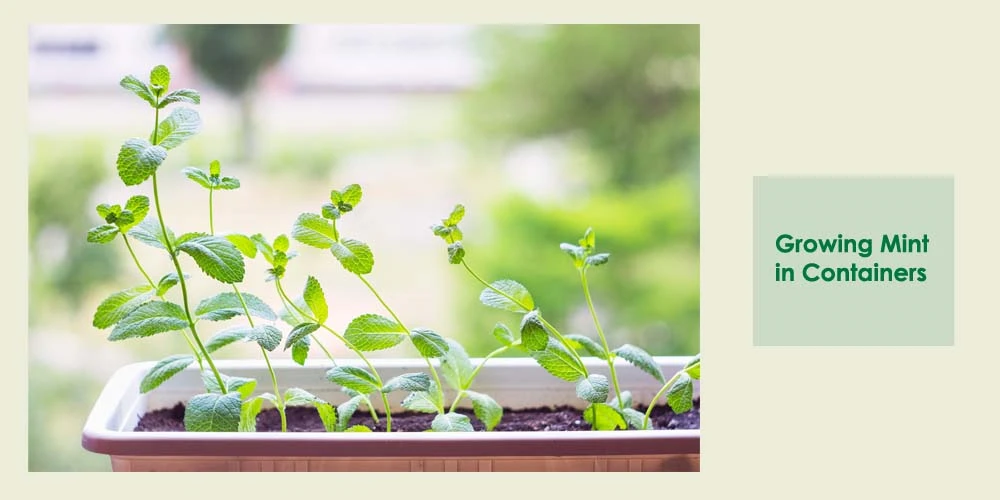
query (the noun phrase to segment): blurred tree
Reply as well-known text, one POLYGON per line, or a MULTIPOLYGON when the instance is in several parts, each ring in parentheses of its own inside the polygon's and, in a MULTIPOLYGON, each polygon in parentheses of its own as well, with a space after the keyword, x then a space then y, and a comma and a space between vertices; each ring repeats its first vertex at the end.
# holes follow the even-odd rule
POLYGON ((558 25, 549 27, 499 27, 482 29, 480 40, 488 66, 486 79, 480 90, 472 95, 469 111, 477 129, 490 137, 517 140, 563 135, 578 139, 602 160, 607 180, 622 188, 630 188, 664 178, 686 166, 696 169, 699 143, 699 88, 698 81, 699 25, 558 25))
POLYGON ((283 56, 289 44, 291 25, 264 24, 243 25, 237 24, 217 25, 168 25, 167 36, 187 49, 189 58, 199 73, 221 90, 238 101, 240 112, 240 132, 238 158, 245 161, 256 160, 257 147, 253 121, 253 92, 260 76, 283 56))

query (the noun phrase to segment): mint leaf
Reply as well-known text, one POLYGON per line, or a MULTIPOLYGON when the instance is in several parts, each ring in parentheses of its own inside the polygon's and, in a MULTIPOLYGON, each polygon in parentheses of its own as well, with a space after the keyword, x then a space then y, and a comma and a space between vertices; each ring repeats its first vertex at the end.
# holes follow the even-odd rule
POLYGON ((126 141, 121 147, 116 162, 117 171, 125 185, 130 186, 141 184, 153 174, 166 158, 168 152, 163 146, 155 145, 143 139, 134 138, 126 141))
POLYGON ((448 352, 449 345, 441 335, 431 330, 418 328, 411 331, 411 340, 414 345, 422 356, 426 358, 438 358, 444 356, 448 352))
POLYGON ((344 331, 344 338, 356 348, 362 351, 373 351, 387 349, 395 346, 402 342, 406 336, 407 332, 404 328, 393 320, 377 314, 364 314, 353 319, 344 331))
POLYGON ((430 391, 424 391, 414 392, 408 395, 402 402, 402 406, 408 410, 425 413, 436 413, 443 406, 438 389, 432 380, 430 391))
POLYGON ((291 234, 292 238, 306 245, 323 249, 330 248, 339 238, 333 224, 319 215, 311 213, 303 213, 295 221, 291 234))
POLYGON ((119 232, 119 228, 113 224, 104 224, 90 229, 87 235, 87 241, 91 243, 99 243, 103 244, 108 243, 114 240, 119 232))
POLYGON ((617 396, 613 397, 609 405, 616 407, 622 407, 627 408, 631 407, 633 403, 632 394, 628 390, 624 391, 621 391, 622 400, 622 404, 619 404, 617 396))
POLYGON ((598 254, 592 255, 586 258, 585 261, 588 266, 594 266, 594 267, 602 265, 608 262, 610 255, 609 253, 600 253, 598 254))
POLYGON ((150 206, 149 197, 140 195, 130 197, 126 203, 125 210, 132 214, 132 221, 129 222, 119 221, 119 227, 122 232, 126 232, 146 218, 148 214, 150 206))
POLYGON ((372 432, 372 430, 364 425, 359 424, 350 427, 344 430, 344 432, 372 432))
POLYGON ((446 382, 455 390, 460 390, 466 386, 474 369, 466 351, 458 342, 452 339, 445 339, 448 345, 448 350, 441 360, 440 367, 440 371, 446 382))
POLYGON ((156 107, 156 98, 148 85, 132 75, 127 75, 119 83, 121 87, 132 92, 147 102, 152 106, 156 107))
POLYGON ((685 372, 681 372, 678 378, 675 382, 668 390, 666 395, 668 404, 675 414, 681 414, 691 410, 693 407, 693 379, 685 372))
POLYGON ((313 404, 315 406, 326 431, 327 432, 335 432, 337 429, 337 416, 336 409, 331 404, 324 402, 317 402, 313 404))
POLYGON ((151 287, 147 285, 142 285, 117 292, 109 296, 103 301, 99 305, 94 315, 92 325, 97 328, 102 329, 110 327, 118 322, 143 304, 152 299, 151 287))
POLYGON ((195 361, 194 357, 190 355, 172 355, 157 362, 151 370, 145 375, 140 384, 140 393, 146 394, 161 385, 162 383, 178 373, 195 361))
POLYGON ((645 430, 644 424, 645 422, 645 416, 643 413, 628 407, 623 408, 619 412, 627 423, 629 427, 638 430, 645 430))
POLYGON ((592 228, 588 228, 585 232, 583 239, 579 240, 579 244, 586 249, 591 249, 595 248, 596 244, 596 237, 594 232, 592 228))
POLYGON ((535 307, 532 296, 524 286, 517 282, 512 280, 501 280, 491 283, 492 288, 485 288, 480 295, 480 302, 487 306, 518 313, 523 313, 533 310, 535 307))
POLYGON ((243 325, 222 330, 212 337, 206 345, 206 348, 210 353, 237 340, 243 340, 247 342, 254 342, 268 351, 273 351, 281 343, 282 333, 276 327, 269 325, 256 325, 252 327, 248 325, 243 325))
POLYGON ((549 333, 543 322, 537 310, 528 313, 523 316, 520 330, 521 334, 521 343, 528 351, 540 351, 545 349, 549 342, 549 333))
POLYGON ((209 172, 212 177, 218 177, 221 173, 221 163, 217 160, 211 160, 209 167, 209 172))
POLYGON ((108 340, 115 341, 131 338, 146 337, 165 332, 186 329, 188 325, 184 308, 174 303, 164 301, 146 302, 140 306, 119 321, 108 338, 108 340))
POLYGON ((610 406, 604 403, 591 403, 583 412, 584 420, 597 430, 607 430, 626 429, 628 425, 620 413, 610 406))
POLYGON ((150 138, 150 142, 168 150, 178 146, 198 133, 201 127, 201 120, 199 114, 194 109, 188 108, 177 108, 166 118, 160 122, 150 138))
MULTIPOLYGON (((219 374, 229 393, 239 393, 245 399, 250 397, 257 384, 256 380, 251 378, 230 376, 221 373, 219 374)), ((206 370, 202 372, 202 379, 207 391, 213 393, 222 393, 219 383, 212 371, 206 370)))
POLYGON ((284 395, 285 404, 290 406, 322 403, 326 402, 309 392, 300 388, 294 387, 287 390, 284 395))
POLYGON ((321 216, 327 219, 334 220, 338 220, 341 214, 338 208, 334 205, 330 203, 324 203, 321 208, 321 216))
POLYGON ((362 198, 362 187, 358 184, 350 184, 344 188, 344 189, 341 193, 341 201, 349 204, 353 207, 356 207, 360 202, 362 198))
MULTIPOLYGON (((161 278, 157 285, 156 291, 156 295, 161 297, 165 295, 171 288, 179 283, 179 279, 177 273, 169 273, 161 278)), ((184 277, 188 278, 189 276, 185 274, 184 277)))
POLYGON ((180 170, 187 178, 207 189, 213 189, 213 184, 208 174, 204 171, 196 167, 186 167, 180 170))
POLYGON ((581 379, 576 386, 576 394, 582 399, 592 403, 602 403, 606 401, 609 391, 609 382, 606 376, 598 374, 591 374, 586 378, 581 379))
POLYGON ((652 356, 644 350, 636 346, 629 344, 624 344, 613 351, 617 356, 622 358, 643 371, 649 374, 662 384, 667 382, 659 366, 652 356))
POLYGON ((289 308, 287 305, 280 310, 279 317, 288 325, 293 327, 305 322, 314 322, 311 317, 305 316, 295 308, 301 309, 303 313, 312 314, 302 297, 299 297, 293 300, 294 307, 289 308))
POLYGON ((300 365, 304 365, 304 363, 307 358, 311 342, 310 336, 305 336, 292 345, 292 357, 293 361, 300 365))
POLYGON ((463 218, 465 214, 465 208, 462 204, 457 204, 453 209, 448 218, 443 221, 445 226, 456 226, 463 218))
POLYGON ((225 176, 220 178, 215 184, 214 189, 221 190, 234 190, 240 188, 241 185, 239 180, 234 177, 225 176))
POLYGON ((372 271, 374 260, 372 252, 366 244, 360 241, 351 239, 344 239, 339 242, 332 243, 330 247, 331 252, 340 262, 344 268, 350 272, 361 275, 370 273, 372 271))
POLYGON ((255 258, 257 251, 257 246, 251 238, 242 234, 234 233, 223 236, 231 243, 245 256, 251 259, 255 258))
POLYGON ((487 431, 493 430, 502 419, 503 409, 495 400, 488 395, 472 391, 466 391, 466 394, 472 399, 474 413, 479 420, 483 423, 487 431))
POLYGON ((235 327, 220 331, 205 343, 205 349, 210 353, 211 353, 238 340, 245 340, 248 328, 249 327, 235 327))
POLYGON ((265 398, 264 399, 263 395, 243 402, 241 407, 240 418, 238 429, 239 432, 256 432, 256 419, 262 408, 262 404, 265 398))
POLYGON ((409 392, 428 391, 430 387, 430 379, 427 374, 421 373, 410 373, 403 374, 386 381, 381 390, 384 394, 396 391, 405 391, 409 392))
POLYGON ((164 92, 168 90, 170 81, 170 73, 167 67, 163 65, 157 65, 151 70, 150 77, 150 86, 155 91, 164 92))
POLYGON ((190 432, 238 432, 241 418, 242 402, 239 394, 235 393, 224 394, 206 393, 194 396, 188 401, 185 411, 184 421, 185 429, 190 432))
POLYGON ((337 420, 335 428, 339 431, 342 431, 347 428, 351 419, 361 403, 366 400, 366 396, 358 394, 352 397, 347 401, 336 407, 336 416, 337 420))
POLYGON ((554 376, 570 382, 575 382, 584 377, 585 371, 584 367, 578 362, 574 356, 555 340, 550 338, 545 349, 537 351, 530 352, 530 355, 547 371, 554 376))
POLYGON ((163 108, 170 104, 179 102, 183 103, 200 104, 200 96, 199 92, 193 89, 179 89, 169 93, 161 99, 157 107, 162 109, 163 108))
POLYGON ((473 432, 474 430, 468 417, 464 415, 456 413, 438 414, 432 422, 431 429, 436 432, 473 432))
POLYGON ((578 349, 583 349, 591 355, 599 358, 603 360, 607 360, 607 355, 603 348, 597 342, 590 338, 583 335, 575 334, 565 335, 565 337, 572 346, 575 342, 574 348, 578 349))
POLYGON ((501 343, 506 346, 512 346, 515 340, 513 333, 505 324, 498 322, 495 326, 492 332, 494 337, 501 343))
POLYGON ((690 361, 685 365, 684 370, 694 379, 700 379, 700 354, 698 354, 690 361))
POLYGON ((277 316, 271 308, 261 299, 248 293, 224 292, 201 301, 195 310, 195 314, 201 319, 212 321, 220 321, 230 319, 239 315, 245 315, 246 313, 240 300, 240 295, 251 315, 270 321, 276 320, 277 316))
POLYGON ((458 264, 462 263, 466 253, 463 247, 461 242, 455 242, 448 246, 449 263, 454 264, 458 264))
POLYGON ((243 281, 245 270, 244 263, 241 252, 227 239, 216 236, 200 236, 178 245, 176 250, 184 252, 191 256, 202 271, 210 277, 224 283, 237 283, 243 281))
POLYGON ((274 252, 271 246, 261 234, 258 233, 251 236, 250 237, 256 247, 261 253, 269 264, 274 265, 273 254, 274 252))
POLYGON ((328 317, 328 307, 321 285, 315 277, 308 276, 303 294, 304 300, 314 315, 318 323, 324 323, 328 317))
POLYGON ((189 232, 181 235, 174 241, 174 245, 177 246, 199 237, 206 237, 210 235, 208 233, 200 232, 189 232))
POLYGON ((171 243, 175 240, 175 234, 167 227, 165 236, 157 220, 150 219, 146 219, 128 231, 128 235, 148 245, 166 250, 168 238, 171 243))
POLYGON ((363 368, 347 366, 337 366, 327 371, 326 378, 330 381, 341 386, 355 391, 361 394, 368 394, 381 390, 377 380, 372 374, 363 368))
POLYGON ((285 351, 320 328, 320 325, 315 323, 307 322, 295 326, 289 334, 286 340, 285 347, 285 351))

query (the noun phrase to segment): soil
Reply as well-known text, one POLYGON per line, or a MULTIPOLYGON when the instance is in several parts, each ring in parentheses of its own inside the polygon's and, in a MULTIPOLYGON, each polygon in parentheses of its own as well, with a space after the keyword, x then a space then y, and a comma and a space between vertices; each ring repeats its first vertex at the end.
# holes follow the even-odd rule
MULTIPOLYGON (((555 408, 504 409, 503 419, 493 431, 588 431, 591 427, 582 419, 580 410, 567 406, 560 406, 555 408)), ((161 431, 185 432, 183 421, 185 407, 182 402, 173 407, 155 410, 142 416, 134 430, 138 432, 161 431)), ((657 406, 651 414, 650 419, 655 429, 700 429, 700 399, 694 399, 694 409, 679 415, 674 413, 665 405, 657 406)), ((286 409, 286 414, 288 430, 294 432, 321 432, 325 431, 316 409, 310 406, 295 406, 286 409)), ((429 428, 434 415, 407 411, 392 413, 393 432, 419 432, 429 428)), ((257 432, 280 432, 280 416, 274 408, 262 411, 257 418, 257 432)), ((364 425, 375 431, 385 431, 385 421, 380 413, 379 423, 375 424, 370 414, 359 410, 352 418, 351 425, 364 425)), ((468 415, 475 429, 480 432, 484 427, 470 411, 458 410, 458 412, 468 415)), ((644 413, 647 407, 640 407, 636 409, 644 413)))

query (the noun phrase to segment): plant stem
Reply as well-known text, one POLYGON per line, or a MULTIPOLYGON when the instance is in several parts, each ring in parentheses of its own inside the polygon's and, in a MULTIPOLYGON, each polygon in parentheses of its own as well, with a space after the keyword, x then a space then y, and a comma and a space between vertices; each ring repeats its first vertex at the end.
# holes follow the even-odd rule
MULTIPOLYGON (((140 263, 136 255, 131 246, 125 233, 121 233, 124 242, 134 262, 139 270, 153 289, 156 290, 157 286, 153 282, 140 263)), ((184 331, 182 329, 181 332, 182 336, 195 356, 201 370, 204 369, 203 361, 201 355, 198 350, 184 331)), ((165 300, 161 295, 160 300, 165 300)))
MULTIPOLYGON (((355 274, 364 283, 376 298, 399 325, 405 330, 408 337, 412 338, 410 331, 395 313, 382 298, 367 279, 361 274, 355 274)), ((439 396, 438 400, 443 402, 444 398, 443 388, 439 377, 436 370, 428 357, 423 357, 433 377, 438 389, 439 396)), ((439 413, 444 413, 443 403, 438 407, 439 413)))
POLYGON ((457 394, 449 409, 449 413, 454 412, 458 404, 464 396, 481 369, 485 366, 486 362, 493 357, 500 354, 513 347, 518 344, 513 344, 508 346, 506 345, 492 351, 485 357, 469 376, 462 387, 457 394))
POLYGON ((214 235, 214 231, 213 200, 214 189, 209 188, 209 218, 210 234, 214 235))
MULTIPOLYGON (((562 334, 539 313, 538 318, 547 329, 551 331, 556 338, 569 352, 579 363, 584 372, 585 377, 590 376, 586 368, 581 357, 569 344, 562 334)), ((499 289, 495 287, 490 283, 486 281, 471 269, 463 257, 462 264, 465 268, 475 279, 488 288, 506 298, 526 311, 530 311, 531 309, 518 300, 499 289)))
MULTIPOLYGON (((279 293, 288 304, 303 317, 319 325, 333 335, 339 340, 348 348, 357 354, 361 360, 365 363, 375 378, 380 388, 384 385, 381 377, 373 365, 361 351, 345 338, 324 323, 320 323, 317 319, 306 313, 293 302, 286 294, 280 282, 280 279, 275 279, 276 285, 279 293)), ((391 410, 387 395, 380 391, 380 395, 386 412, 386 432, 391 432, 391 410)), ((376 423, 379 421, 375 418, 376 423)))
POLYGON ((649 426, 649 421, 651 413, 656 403, 663 394, 674 384, 681 374, 691 367, 679 371, 670 379, 667 382, 659 391, 650 402, 644 417, 643 429, 647 429, 649 426))
MULTIPOLYGON (((319 340, 314 334, 310 334, 310 336, 325 354, 334 366, 337 366, 337 363, 335 359, 332 355, 319 340)), ((288 300, 281 290, 279 284, 279 297, 282 303, 287 310, 291 310, 294 309, 298 311, 302 311, 288 300)))
POLYGON ((616 394, 619 408, 624 409, 620 387, 614 364, 615 355, 611 352, 596 312, 589 289, 585 269, 581 268, 580 273, 582 285, 587 304, 589 309, 606 355, 609 371, 616 394))

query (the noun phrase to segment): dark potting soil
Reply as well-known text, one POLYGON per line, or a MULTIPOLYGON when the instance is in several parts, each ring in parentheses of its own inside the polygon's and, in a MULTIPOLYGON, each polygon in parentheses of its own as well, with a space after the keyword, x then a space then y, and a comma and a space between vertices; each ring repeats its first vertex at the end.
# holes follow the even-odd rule
MULTIPOLYGON (((505 409, 502 420, 493 431, 587 431, 591 428, 582 418, 580 410, 567 406, 559 406, 552 408, 536 408, 515 410, 505 409)), ((134 430, 138 432, 161 431, 185 432, 183 422, 185 407, 183 403, 178 403, 175 407, 155 410, 142 416, 134 430)), ((652 411, 650 419, 655 429, 700 429, 700 399, 694 399, 694 409, 682 414, 675 414, 665 405, 658 406, 652 411)), ((310 406, 294 406, 286 409, 286 415, 288 431, 297 432, 325 432, 324 427, 316 409, 310 406)), ((429 428, 435 415, 406 411, 392 414, 393 432, 420 432, 429 428)), ((257 431, 262 432, 280 432, 280 418, 277 411, 272 408, 261 412, 257 419, 257 431)), ((375 431, 385 431, 385 421, 381 413, 379 423, 374 423, 370 414, 359 410, 351 420, 351 425, 364 425, 375 431)), ((468 414, 475 430, 481 431, 484 427, 471 411, 458 409, 458 413, 468 414)), ((645 413, 647 407, 639 407, 638 411, 645 413)))

